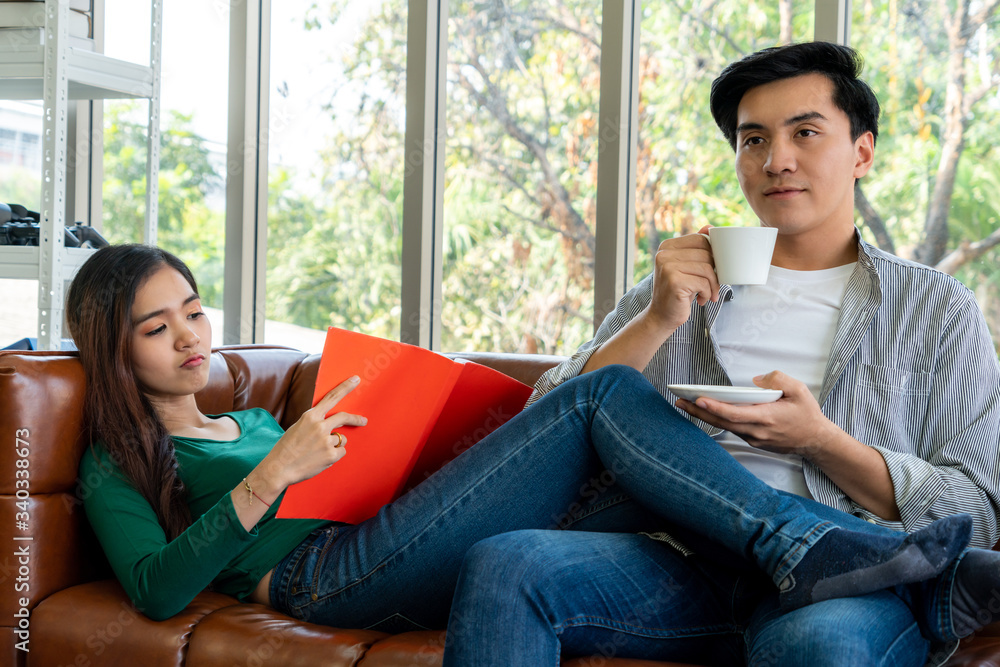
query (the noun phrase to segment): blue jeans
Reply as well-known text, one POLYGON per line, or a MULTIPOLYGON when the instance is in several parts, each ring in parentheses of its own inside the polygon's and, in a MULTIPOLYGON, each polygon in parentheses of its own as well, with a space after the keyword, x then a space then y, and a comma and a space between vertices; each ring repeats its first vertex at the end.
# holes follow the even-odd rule
MULTIPOLYGON (((628 532, 663 529, 710 539, 706 547, 765 574, 775 584, 781 581, 818 539, 838 524, 873 531, 893 532, 839 512, 836 523, 811 511, 806 501, 778 492, 758 480, 676 410, 637 371, 615 365, 565 383, 373 517, 357 526, 335 526, 303 542, 275 567, 270 589, 271 605, 295 617, 320 624, 397 631, 445 626, 463 559, 471 546, 486 538, 519 529, 568 528, 601 532, 628 532), (629 497, 649 512, 637 512, 629 497)), ((813 502, 817 511, 835 512, 813 502)))
POLYGON ((906 602, 891 591, 815 603, 784 615, 778 608, 777 590, 764 575, 695 556, 685 557, 672 548, 641 535, 527 530, 498 535, 476 544, 468 552, 458 584, 448 629, 444 667, 558 667, 561 656, 593 656, 592 665, 604 665, 607 658, 623 657, 717 665, 840 667, 847 665, 923 665, 929 649, 906 602))

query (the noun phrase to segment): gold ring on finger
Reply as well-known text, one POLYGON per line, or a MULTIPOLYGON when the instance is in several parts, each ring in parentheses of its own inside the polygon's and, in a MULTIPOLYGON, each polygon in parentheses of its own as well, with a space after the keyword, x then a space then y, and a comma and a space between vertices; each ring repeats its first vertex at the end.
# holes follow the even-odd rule
POLYGON ((334 446, 338 448, 343 447, 346 441, 345 437, 342 433, 338 432, 334 432, 335 436, 336 434, 338 438, 338 444, 334 446))

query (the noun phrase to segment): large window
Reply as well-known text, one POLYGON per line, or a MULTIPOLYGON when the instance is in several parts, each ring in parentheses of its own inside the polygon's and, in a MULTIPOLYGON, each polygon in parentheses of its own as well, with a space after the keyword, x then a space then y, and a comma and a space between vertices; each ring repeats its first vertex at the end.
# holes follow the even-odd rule
POLYGON ((515 0, 504 3, 476 1, 452 2, 450 7, 447 89, 442 345, 445 349, 549 352, 572 350, 591 336, 593 312, 595 199, 597 182, 598 107, 600 82, 601 4, 598 0, 515 0))
MULTIPOLYGON (((621 100, 601 100, 601 62, 618 62, 617 39, 605 40, 603 25, 628 25, 631 4, 597 0, 293 0, 283 3, 249 1, 238 6, 271 14, 265 29, 268 118, 260 140, 268 149, 267 233, 251 240, 266 268, 266 340, 317 350, 325 327, 335 325, 397 339, 402 321, 429 321, 442 349, 570 353, 593 333, 595 286, 619 289, 624 271, 604 268, 608 255, 596 247, 595 232, 626 223, 596 218, 602 108, 628 107, 628 89, 621 100), (419 138, 425 148, 442 147, 442 170, 420 169, 438 154, 405 148, 407 105, 418 105, 421 114, 445 119, 419 138), (414 261, 407 246, 405 276, 420 276, 421 300, 412 304, 403 285, 403 211, 420 210, 421 256, 414 261), (418 189, 424 200, 406 209, 403 180, 420 171, 418 189), (424 68, 428 84, 407 85, 407 74, 424 68), (423 14, 447 16, 447 24, 422 26, 423 14), (426 291, 425 276, 440 274, 441 285, 426 291), (428 237, 443 248, 442 256, 426 251, 428 237), (440 36, 447 38, 447 52, 434 52, 440 36)), ((867 57, 866 75, 885 106, 874 170, 860 184, 857 223, 867 238, 885 249, 954 274, 974 289, 995 334, 1000 336, 1000 281, 995 248, 1000 242, 1000 156, 995 129, 1000 121, 1000 11, 995 4, 923 0, 840 0, 852 9, 849 40, 867 57)), ((710 83, 726 63, 764 47, 831 34, 830 3, 813 0, 648 0, 641 2, 635 68, 638 77, 637 144, 629 155, 636 190, 612 184, 620 202, 634 196, 634 266, 625 283, 647 275, 660 240, 711 224, 756 224, 733 175, 733 156, 707 111, 710 83)), ((224 250, 229 10, 238 5, 177 0, 164 5, 159 242, 192 263, 209 305, 221 305, 224 250)), ((113 241, 141 239, 145 184, 145 101, 105 105, 104 232, 113 241)), ((0 175, 6 198, 39 199, 31 161, 35 107, 9 104, 0 109, 0 175)), ((148 60, 147 4, 107 0, 107 53, 142 63, 148 60)), ((239 335, 251 343, 254 327, 239 335)))
POLYGON ((709 110, 710 84, 727 64, 762 48, 812 39, 814 28, 813 2, 806 0, 757 1, 731 0, 685 0, 673 3, 645 2, 643 8, 639 69, 639 125, 636 172, 636 244, 635 277, 637 281, 649 273, 659 242, 672 236, 692 233, 707 225, 756 225, 756 218, 741 194, 734 170, 734 154, 716 126, 709 110))
POLYGON ((927 0, 869 0, 855 3, 852 24, 852 42, 866 58, 866 76, 881 100, 883 111, 874 169, 862 182, 858 217, 866 236, 884 249, 952 273, 975 291, 979 303, 986 315, 995 341, 1000 342, 1000 273, 995 246, 1000 242, 1000 148, 996 127, 1000 126, 1000 16, 995 7, 991 15, 982 12, 980 3, 934 2, 927 0), (953 30, 956 20, 963 30, 953 30))
POLYGON ((406 43, 407 21, 406 2, 399 0, 349 2, 293 0, 272 4, 270 88, 267 295, 266 340, 319 351, 327 326, 338 326, 390 338, 399 338, 404 159, 406 43), (296 330, 288 325, 298 325, 315 331, 296 330))
MULTIPOLYGON (((0 100, 0 202, 7 204, 20 204, 33 211, 40 211, 41 195, 41 152, 40 137, 42 129, 41 101, 26 101, 0 100)), ((38 323, 37 297, 38 281, 21 279, 0 279, 0 340, 0 348, 37 335, 38 323)))
POLYGON ((41 188, 40 173, 42 161, 41 141, 42 125, 42 103, 38 100, 0 100, 0 202, 8 204, 20 204, 31 210, 39 210, 41 203, 41 188))
MULTIPOLYGON (((221 344, 225 213, 224 193, 226 156, 229 17, 226 4, 174 0, 163 4, 160 125, 161 132, 157 244, 179 256, 191 267, 213 328, 213 344, 221 344)), ((107 101, 104 106, 103 235, 114 243, 143 241, 145 210, 148 101, 107 101)), ((146 65, 150 62, 150 3, 106 0, 105 53, 113 57, 146 65)))

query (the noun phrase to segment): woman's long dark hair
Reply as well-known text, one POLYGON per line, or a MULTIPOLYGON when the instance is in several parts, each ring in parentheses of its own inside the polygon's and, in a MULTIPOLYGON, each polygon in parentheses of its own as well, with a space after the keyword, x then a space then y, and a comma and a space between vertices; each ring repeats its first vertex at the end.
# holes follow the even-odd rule
POLYGON ((187 266, 174 255, 153 246, 130 244, 109 246, 96 251, 81 267, 70 288, 67 303, 67 321, 80 355, 88 384, 85 399, 85 411, 91 442, 99 441, 126 477, 153 508, 169 540, 176 538, 191 522, 184 486, 178 475, 178 466, 173 443, 164 425, 136 379, 132 365, 132 307, 137 291, 156 271, 165 266, 178 270, 197 294, 196 282, 187 266))

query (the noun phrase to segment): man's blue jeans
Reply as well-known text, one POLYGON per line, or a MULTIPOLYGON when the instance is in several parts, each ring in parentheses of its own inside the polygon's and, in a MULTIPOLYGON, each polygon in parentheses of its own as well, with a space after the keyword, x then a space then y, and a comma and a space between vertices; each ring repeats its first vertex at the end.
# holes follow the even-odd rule
MULTIPOLYGON (((571 528, 621 533, 664 528, 706 537, 735 560, 752 564, 776 585, 796 566, 804 552, 836 524, 807 510, 800 499, 777 492, 752 475, 669 404, 636 370, 614 365, 563 384, 368 521, 356 526, 335 526, 305 541, 276 566, 269 591, 272 605, 296 617, 323 624, 399 631, 404 629, 444 627, 463 559, 472 545, 488 537, 522 529, 571 528), (629 496, 649 512, 635 511, 629 496)), ((837 524, 868 530, 888 531, 839 512, 837 524)))
POLYGON ((725 666, 744 665, 777 667, 924 666, 929 648, 907 603, 892 591, 819 602, 785 614, 778 609, 777 590, 767 578, 738 564, 731 567, 695 555, 688 557, 643 535, 534 530, 500 534, 474 545, 466 556, 449 621, 444 667, 557 667, 561 656, 593 656, 588 664, 598 667, 608 658, 623 657, 725 666))

